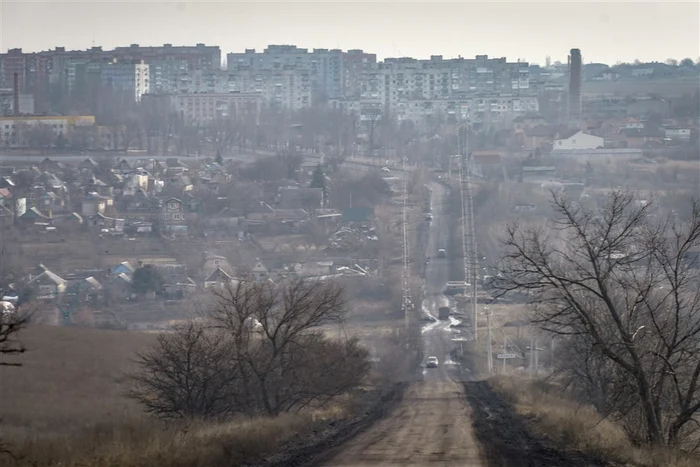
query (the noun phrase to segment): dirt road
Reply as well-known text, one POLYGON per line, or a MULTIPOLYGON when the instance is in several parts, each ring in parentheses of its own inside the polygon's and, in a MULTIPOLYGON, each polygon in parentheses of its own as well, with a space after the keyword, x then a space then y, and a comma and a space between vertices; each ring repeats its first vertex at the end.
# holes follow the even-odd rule
POLYGON ((330 453, 319 465, 339 467, 357 467, 387 465, 418 466, 436 465, 443 466, 481 466, 481 453, 475 439, 470 418, 470 412, 460 385, 451 381, 447 382, 424 382, 415 382, 408 390, 399 406, 386 418, 338 449, 330 453))
MULTIPOLYGON (((435 356, 440 360, 439 368, 427 368, 423 370, 422 381, 413 382, 396 408, 385 418, 350 441, 327 453, 315 465, 339 467, 354 467, 388 465, 417 466, 437 465, 442 466, 482 466, 482 453, 472 428, 471 410, 464 393, 464 386, 459 382, 461 371, 450 359, 450 354, 458 345, 452 340, 457 335, 450 325, 453 321, 437 321, 424 327, 422 333, 425 358, 435 356)), ((431 184, 432 194, 431 202, 433 217, 428 234, 426 255, 433 258, 426 269, 426 283, 427 295, 422 307, 426 313, 436 317, 440 306, 448 305, 450 301, 442 293, 442 289, 449 278, 449 264, 452 258, 437 258, 437 249, 448 247, 450 233, 446 189, 440 184, 431 184)))

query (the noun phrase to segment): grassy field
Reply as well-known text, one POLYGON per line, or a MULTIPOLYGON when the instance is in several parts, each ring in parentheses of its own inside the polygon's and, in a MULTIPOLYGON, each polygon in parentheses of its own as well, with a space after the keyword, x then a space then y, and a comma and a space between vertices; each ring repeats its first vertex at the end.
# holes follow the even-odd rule
POLYGON ((563 446, 602 458, 618 461, 624 465, 643 467, 691 467, 700 465, 700 458, 661 448, 649 449, 635 446, 630 442, 622 428, 613 421, 602 417, 595 409, 564 398, 561 391, 555 385, 519 376, 508 375, 491 378, 491 384, 518 412, 529 420, 530 427, 536 432, 563 446))
POLYGON ((156 340, 153 334, 71 328, 63 328, 35 326, 26 330, 21 339, 29 350, 20 358, 23 367, 0 367, 0 446, 10 451, 12 455, 0 452, 0 466, 116 467, 139 466, 205 466, 209 467, 237 465, 254 457, 274 452, 286 439, 311 433, 319 417, 330 418, 344 416, 344 407, 337 406, 327 411, 287 415, 273 419, 240 420, 226 423, 196 423, 163 425, 145 416, 135 402, 124 397, 126 373, 132 369, 134 354, 149 347, 156 340))

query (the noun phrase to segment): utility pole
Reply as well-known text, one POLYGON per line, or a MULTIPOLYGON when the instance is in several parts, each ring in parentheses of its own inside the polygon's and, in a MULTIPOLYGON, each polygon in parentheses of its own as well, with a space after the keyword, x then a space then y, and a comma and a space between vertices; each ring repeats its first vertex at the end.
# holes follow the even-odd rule
POLYGON ((405 158, 402 159, 403 183, 403 204, 402 219, 403 241, 403 261, 402 284, 402 295, 403 293, 402 304, 404 313, 407 344, 410 342, 411 335, 410 322, 410 316, 412 308, 410 292, 409 246, 408 243, 408 209, 407 205, 408 187, 408 176, 406 169, 405 158))
POLYGON ((462 204, 462 244, 464 256, 464 280, 465 284, 471 284, 471 302, 472 330, 475 342, 478 338, 478 313, 476 287, 477 268, 475 228, 473 219, 473 202, 471 194, 468 163, 469 153, 469 130, 467 125, 462 125, 459 129, 459 138, 458 138, 460 158, 460 192, 462 204))
MULTIPOLYGON (((487 309, 486 311, 487 323, 487 361, 488 371, 489 375, 493 374, 492 348, 492 344, 491 321, 491 311, 487 309)), ((504 363, 505 365, 505 358, 504 363)))

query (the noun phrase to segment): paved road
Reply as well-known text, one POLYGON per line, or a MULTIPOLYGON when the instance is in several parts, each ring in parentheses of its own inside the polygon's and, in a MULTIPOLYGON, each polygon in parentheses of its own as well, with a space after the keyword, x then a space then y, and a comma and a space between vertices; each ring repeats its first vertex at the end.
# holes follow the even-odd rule
MULTIPOLYGON (((459 369, 449 360, 450 351, 456 347, 449 321, 437 321, 424 327, 423 332, 425 356, 436 356, 441 361, 438 368, 424 370, 423 381, 412 383, 400 404, 385 418, 330 454, 320 465, 339 467, 356 467, 394 465, 411 466, 454 466, 475 467, 488 465, 482 461, 482 453, 472 428, 471 409, 466 400, 463 386, 458 380, 459 369)), ((431 261, 426 270, 426 299, 423 305, 426 312, 436 317, 438 307, 450 302, 441 292, 449 273, 449 259, 435 259, 438 248, 447 247, 449 238, 449 222, 446 211, 447 201, 445 188, 438 184, 432 184, 432 199, 433 221, 429 230, 427 248, 431 261)))

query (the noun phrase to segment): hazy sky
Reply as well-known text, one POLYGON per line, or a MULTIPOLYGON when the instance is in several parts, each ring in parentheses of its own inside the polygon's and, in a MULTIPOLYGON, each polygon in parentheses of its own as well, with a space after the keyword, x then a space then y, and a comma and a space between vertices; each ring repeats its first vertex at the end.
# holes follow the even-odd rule
POLYGON ((68 49, 84 49, 94 44, 107 48, 134 43, 146 45, 207 43, 221 46, 223 53, 251 48, 262 49, 269 44, 293 44, 309 48, 359 48, 375 53, 380 57, 407 56, 426 58, 432 54, 471 57, 478 54, 543 63, 546 55, 565 62, 569 48, 580 47, 585 62, 647 61, 700 56, 700 1, 662 2, 620 1, 605 3, 585 1, 532 2, 528 1, 492 2, 342 2, 332 1, 312 2, 280 1, 276 2, 196 1, 183 2, 133 1, 112 2, 101 0, 62 1, 0 0, 0 50, 18 47, 34 52, 64 45, 68 49))

